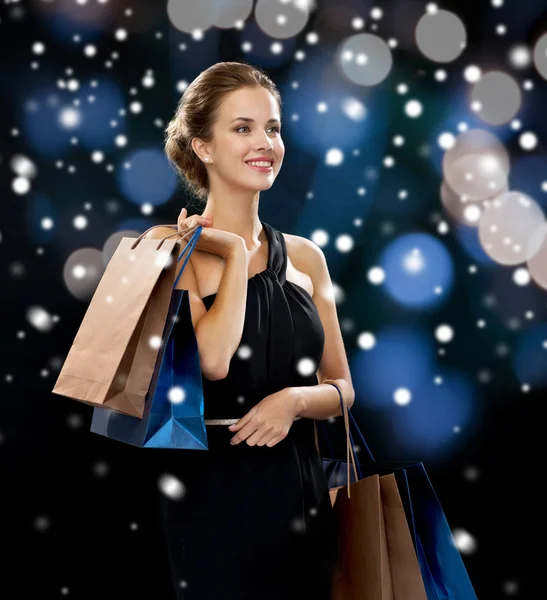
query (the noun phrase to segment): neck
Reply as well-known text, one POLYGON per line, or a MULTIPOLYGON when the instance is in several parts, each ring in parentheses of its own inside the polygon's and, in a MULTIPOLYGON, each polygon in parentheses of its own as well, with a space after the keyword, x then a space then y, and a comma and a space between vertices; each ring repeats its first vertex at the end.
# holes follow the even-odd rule
POLYGON ((252 252, 258 249, 265 238, 258 214, 259 192, 255 191, 230 190, 224 186, 222 190, 211 190, 208 196, 206 206, 203 212, 203 216, 211 215, 213 219, 212 228, 234 233, 244 239, 248 251, 252 252))

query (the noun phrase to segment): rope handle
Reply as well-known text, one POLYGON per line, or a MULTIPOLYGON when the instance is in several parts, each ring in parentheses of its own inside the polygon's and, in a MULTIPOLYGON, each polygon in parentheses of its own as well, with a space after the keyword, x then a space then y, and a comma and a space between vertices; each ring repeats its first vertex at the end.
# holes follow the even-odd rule
POLYGON ((177 235, 182 239, 186 238, 189 233, 194 232, 198 229, 203 227, 200 225, 196 225, 192 227, 188 228, 182 236, 182 231, 179 230, 177 224, 166 224, 164 225, 156 225, 151 227, 137 237, 135 241, 132 245, 130 249, 133 250, 137 246, 147 233, 153 229, 158 227, 162 227, 172 229, 177 229, 174 233, 166 236, 160 240, 155 250, 159 250, 163 244, 165 240, 177 235))
MULTIPOLYGON (((347 403, 338 385, 327 379, 321 382, 334 386, 338 391, 342 408, 346 432, 347 461, 347 494, 350 499, 350 455, 356 481, 360 480, 359 479, 357 472, 355 457, 352 445, 350 447, 350 439, 349 420, 348 416, 349 410, 347 406, 347 403)), ((319 443, 316 420, 314 420, 314 433, 315 445, 319 456, 321 456, 319 447, 319 443)))
POLYGON ((148 232, 157 227, 172 228, 177 230, 175 232, 162 238, 161 239, 156 247, 156 251, 160 249, 164 242, 166 240, 174 236, 178 236, 182 240, 186 238, 191 233, 193 233, 192 237, 188 243, 185 246, 178 258, 176 263, 179 263, 187 249, 190 248, 189 252, 176 278, 173 289, 175 289, 197 241, 202 229, 202 225, 197 225, 188 229, 184 234, 179 229, 177 224, 167 224, 163 225, 156 225, 151 227, 144 232, 140 234, 130 248, 132 250, 136 247, 148 232))
MULTIPOLYGON (((371 462, 375 462, 374 457, 350 410, 349 409, 338 384, 331 380, 327 379, 321 382, 329 384, 336 388, 339 394, 346 432, 347 460, 348 469, 347 472, 347 490, 348 498, 350 498, 350 469, 349 465, 350 459, 350 439, 351 441, 351 455, 356 481, 360 480, 362 476, 359 462, 355 460, 355 446, 352 434, 350 429, 348 417, 349 416, 358 433, 364 448, 371 462), (359 472, 359 476, 357 475, 356 468, 359 472)), ((317 451, 320 457, 319 441, 317 427, 317 421, 314 419, 314 432, 315 444, 317 451)), ((334 458, 331 444, 326 430, 320 421, 330 450, 330 456, 334 458)))

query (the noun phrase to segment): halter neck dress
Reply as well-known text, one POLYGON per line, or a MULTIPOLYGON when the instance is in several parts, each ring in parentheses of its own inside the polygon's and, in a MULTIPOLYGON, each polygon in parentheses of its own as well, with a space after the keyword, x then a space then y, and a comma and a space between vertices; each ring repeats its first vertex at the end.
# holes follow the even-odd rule
MULTIPOLYGON (((329 599, 336 547, 336 523, 328 492, 328 484, 314 442, 313 419, 302 418, 293 422, 288 435, 274 446, 249 446, 245 440, 233 446, 228 442, 235 434, 225 425, 207 425, 209 451, 191 450, 167 452, 165 470, 182 482, 186 493, 179 501, 160 494, 160 507, 166 546, 176 598, 187 600, 276 600, 329 599)), ((287 251, 283 234, 261 220, 268 240, 268 267, 249 279, 244 326, 240 345, 231 360, 227 377, 213 382, 202 377, 205 419, 240 418, 265 397, 286 387, 317 385, 316 373, 324 348, 324 331, 313 299, 304 288, 286 279, 287 251)), ((202 299, 208 310, 214 302, 216 293, 202 299)))

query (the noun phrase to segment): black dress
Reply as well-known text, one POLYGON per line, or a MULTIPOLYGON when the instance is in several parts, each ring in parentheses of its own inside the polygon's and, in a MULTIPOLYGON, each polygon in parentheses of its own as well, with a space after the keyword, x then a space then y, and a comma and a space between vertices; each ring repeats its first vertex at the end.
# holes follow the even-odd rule
MULTIPOLYGON (((207 425, 209 451, 189 450, 168 452, 169 458, 164 470, 181 481, 185 492, 179 501, 166 495, 160 497, 160 508, 176 598, 186 600, 329 600, 336 542, 335 520, 328 493, 328 486, 314 442, 313 419, 302 418, 293 422, 287 437, 273 446, 250 446, 244 441, 232 447, 228 441, 236 434, 225 425, 207 425)), ((203 378, 204 418, 241 418, 264 397, 286 387, 317 385, 316 372, 324 349, 324 331, 315 305, 309 293, 299 285, 286 280, 287 253, 283 234, 262 221, 269 243, 268 268, 249 279, 244 328, 240 345, 229 364, 229 373, 225 379, 213 381, 203 378)), ((214 294, 202 299, 209 310, 214 300, 214 294)))

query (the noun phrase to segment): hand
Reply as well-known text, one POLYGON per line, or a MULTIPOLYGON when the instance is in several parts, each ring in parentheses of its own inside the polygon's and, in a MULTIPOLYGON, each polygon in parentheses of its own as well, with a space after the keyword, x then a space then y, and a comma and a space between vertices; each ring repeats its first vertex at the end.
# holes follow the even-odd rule
MULTIPOLYGON (((206 252, 220 256, 225 259, 237 246, 242 245, 245 247, 245 243, 242 237, 230 232, 212 228, 213 218, 209 215, 205 217, 198 215, 193 215, 187 218, 187 209, 183 208, 177 220, 178 230, 179 234, 185 234, 201 225, 202 229, 193 249, 206 252)), ((185 244, 189 242, 189 237, 185 239, 185 244)))
POLYGON ((297 406, 297 390, 293 387, 288 387, 266 397, 256 405, 236 423, 228 427, 229 430, 239 432, 232 438, 231 443, 236 444, 246 439, 249 446, 255 445, 272 447, 286 437, 298 413, 297 406))

